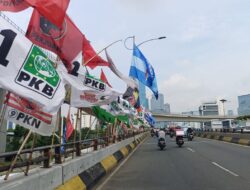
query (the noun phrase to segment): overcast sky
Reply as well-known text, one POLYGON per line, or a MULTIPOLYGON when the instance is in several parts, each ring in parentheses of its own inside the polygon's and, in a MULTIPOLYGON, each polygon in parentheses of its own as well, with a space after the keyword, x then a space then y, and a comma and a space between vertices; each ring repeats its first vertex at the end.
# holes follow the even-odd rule
MULTIPOLYGON (((224 98, 229 101, 225 105, 226 110, 231 109, 236 113, 238 105, 237 96, 250 93, 250 0, 211 0, 207 1, 201 0, 111 0, 100 1, 94 0, 71 0, 67 13, 79 28, 91 42, 94 48, 98 51, 112 42, 121 39, 134 35, 136 38, 136 43, 159 36, 167 36, 165 40, 153 41, 146 43, 140 47, 145 56, 153 66, 157 77, 159 92, 164 94, 166 102, 171 105, 171 112, 193 111, 198 110, 198 106, 204 101, 224 98)), ((107 50, 117 67, 128 75, 132 56, 132 52, 124 48, 123 43, 118 43, 107 50)), ((6 13, 18 25, 25 30, 29 21, 32 9, 17 13, 6 13)), ((108 79, 115 88, 121 91, 125 90, 125 84, 110 72, 108 68, 104 68, 108 79)), ((100 68, 90 72, 99 76, 100 68)), ((147 90, 148 98, 152 95, 151 91, 147 90)), ((128 40, 127 45, 132 47, 132 42, 128 40)), ((102 53, 101 56, 106 57, 102 53)))

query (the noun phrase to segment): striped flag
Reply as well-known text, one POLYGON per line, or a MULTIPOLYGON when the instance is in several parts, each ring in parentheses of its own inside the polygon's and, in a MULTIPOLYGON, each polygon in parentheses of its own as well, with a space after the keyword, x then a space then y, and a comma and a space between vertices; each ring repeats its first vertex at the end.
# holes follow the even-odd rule
POLYGON ((31 130, 32 131, 41 135, 47 136, 51 135, 54 129, 55 125, 56 115, 52 115, 42 110, 35 102, 29 101, 12 93, 8 93, 5 98, 4 104, 5 103, 6 104, 5 119, 13 122, 31 130))

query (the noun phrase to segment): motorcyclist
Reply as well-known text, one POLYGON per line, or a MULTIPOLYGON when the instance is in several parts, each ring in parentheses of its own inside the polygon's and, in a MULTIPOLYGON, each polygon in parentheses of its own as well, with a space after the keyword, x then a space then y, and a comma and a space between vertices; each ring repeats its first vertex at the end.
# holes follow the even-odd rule
POLYGON ((193 129, 189 127, 187 130, 187 136, 192 133, 193 133, 193 129))
POLYGON ((165 132, 163 128, 162 127, 158 133, 158 139, 163 138, 165 141, 166 136, 165 132))

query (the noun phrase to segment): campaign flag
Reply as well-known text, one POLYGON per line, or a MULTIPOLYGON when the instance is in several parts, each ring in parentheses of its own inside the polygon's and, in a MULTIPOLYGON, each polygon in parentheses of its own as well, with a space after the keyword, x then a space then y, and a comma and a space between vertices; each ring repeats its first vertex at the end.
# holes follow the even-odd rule
POLYGON ((133 54, 132 63, 130 69, 129 76, 133 77, 133 78, 137 79, 143 84, 151 89, 157 100, 158 98, 158 90, 155 73, 153 68, 152 66, 145 57, 136 45, 134 43, 133 54))
POLYGON ((137 88, 128 87, 126 90, 127 91, 123 94, 123 98, 127 100, 133 107, 137 109, 138 108, 140 107, 140 103, 139 92, 137 88))
POLYGON ((105 83, 101 80, 89 75, 85 75, 80 78, 82 87, 83 87, 83 90, 78 90, 77 88, 71 87, 71 100, 70 102, 71 106, 76 107, 88 107, 104 105, 108 104, 113 101, 116 100, 121 93, 112 89, 105 83))
POLYGON ((17 124, 26 128, 30 129, 31 131, 44 136, 50 136, 54 130, 55 126, 56 118, 56 114, 52 115, 49 113, 39 108, 35 102, 31 101, 30 101, 12 93, 8 93, 5 98, 4 104, 5 103, 6 104, 5 119, 9 121, 11 121, 17 124))
POLYGON ((70 0, 25 0, 28 4, 36 9, 42 15, 52 23, 58 27, 60 28, 62 26, 66 13, 70 0))
POLYGON ((42 15, 52 23, 59 27, 61 27, 63 23, 69 3, 70 0, 1 0, 0 3, 0 11, 4 11, 17 12, 21 11, 30 7, 30 6, 36 9, 42 15))
MULTIPOLYGON (((60 74, 65 83, 71 85, 71 96, 70 105, 77 108, 82 107, 91 107, 97 105, 103 105, 108 104, 113 101, 117 99, 118 96, 123 94, 109 87, 106 83, 101 80, 89 75, 88 74, 84 75, 78 73, 77 75, 78 76, 67 73, 67 71, 63 64, 58 64, 58 66, 57 70, 60 74)), ((78 69, 82 69, 83 65, 78 69)))
POLYGON ((3 11, 18 12, 28 8, 30 6, 24 1, 26 0, 1 0, 0 3, 0 11, 3 11))
POLYGON ((156 122, 154 117, 153 117, 151 113, 147 112, 145 112, 144 115, 145 120, 149 123, 150 126, 154 126, 156 122))
POLYGON ((109 66, 110 70, 118 77, 125 82, 128 86, 129 87, 134 88, 138 88, 138 86, 137 82, 128 76, 124 75, 123 73, 118 70, 110 56, 109 56, 107 51, 105 48, 106 57, 110 65, 109 66))
POLYGON ((60 107, 63 102, 65 94, 64 84, 61 79, 58 73, 54 68, 54 64, 43 52, 40 48, 34 45, 24 36, 8 22, 4 18, 0 17, 0 36, 2 40, 0 48, 0 87, 12 92, 25 98, 29 100, 37 102, 40 107, 46 111, 51 113, 55 113, 60 107))
POLYGON ((105 74, 101 68, 101 70, 100 79, 108 85, 108 86, 112 88, 112 87, 108 81, 105 74))
POLYGON ((70 107, 68 113, 66 120, 66 139, 67 141, 73 132, 74 130, 73 124, 74 124, 71 114, 70 116, 70 107))
MULTIPOLYGON (((77 57, 82 55, 82 49, 85 44, 89 44, 88 40, 85 37, 81 32, 75 25, 71 19, 66 14, 64 22, 61 28, 59 28, 50 22, 44 16, 40 15, 38 11, 34 9, 32 16, 30 20, 28 28, 26 33, 26 37, 30 39, 34 43, 57 54, 66 66, 67 70, 71 72, 74 68, 73 67, 73 63, 77 57)), ((82 60, 82 56, 80 60, 82 60)))
POLYGON ((84 64, 92 69, 93 69, 98 66, 109 66, 109 63, 103 59, 97 54, 93 48, 90 43, 85 43, 82 48, 83 56, 83 62, 84 64))

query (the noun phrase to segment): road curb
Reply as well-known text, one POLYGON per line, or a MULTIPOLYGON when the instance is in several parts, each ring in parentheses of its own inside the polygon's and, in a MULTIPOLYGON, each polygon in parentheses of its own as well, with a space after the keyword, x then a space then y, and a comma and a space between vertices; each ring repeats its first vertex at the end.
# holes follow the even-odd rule
POLYGON ((65 182, 64 184, 59 186, 60 187, 55 188, 55 190, 86 190, 90 189, 103 177, 115 168, 118 164, 120 162, 125 158, 148 136, 148 134, 145 134, 140 137, 131 143, 123 147, 122 148, 111 155, 108 156, 93 166, 89 168, 81 173, 65 182))
POLYGON ((230 137, 221 135, 205 134, 207 133, 201 134, 203 133, 198 133, 196 136, 203 138, 213 139, 216 140, 223 141, 231 143, 239 144, 243 145, 250 146, 250 140, 246 139, 244 139, 237 137, 230 137))

